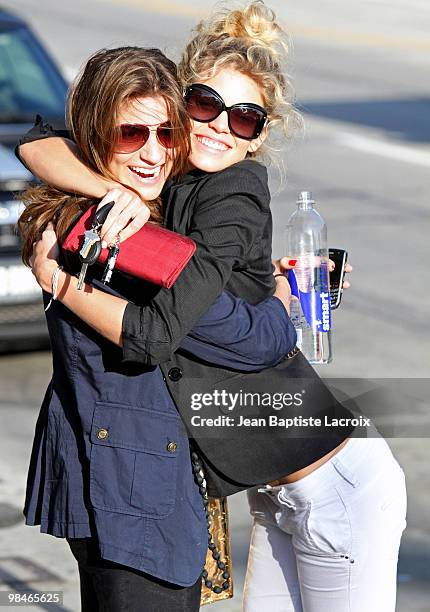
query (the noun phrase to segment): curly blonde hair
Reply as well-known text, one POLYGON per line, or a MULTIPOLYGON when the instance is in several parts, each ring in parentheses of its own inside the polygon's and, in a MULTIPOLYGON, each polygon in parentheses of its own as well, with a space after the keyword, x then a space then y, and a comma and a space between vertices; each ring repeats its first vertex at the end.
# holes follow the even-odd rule
MULTIPOLYGON (((195 35, 185 47, 178 68, 178 74, 183 86, 186 87, 201 80, 209 79, 225 67, 232 67, 239 72, 253 79, 259 87, 268 116, 270 128, 277 127, 276 133, 282 137, 290 137, 294 127, 301 125, 301 116, 295 109, 293 103, 293 89, 286 72, 286 68, 290 47, 287 35, 277 22, 274 12, 264 4, 263 0, 254 0, 241 9, 223 9, 213 14, 206 20, 200 22, 194 30, 195 35)), ((258 155, 265 154, 270 160, 270 144, 268 140, 258 151, 258 155)), ((250 152, 249 156, 256 156, 250 152)))

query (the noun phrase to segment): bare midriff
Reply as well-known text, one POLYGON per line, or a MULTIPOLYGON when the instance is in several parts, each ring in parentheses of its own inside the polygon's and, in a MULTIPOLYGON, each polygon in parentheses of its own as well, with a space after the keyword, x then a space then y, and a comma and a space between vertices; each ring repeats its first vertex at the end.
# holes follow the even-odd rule
POLYGON ((350 438, 347 438, 340 444, 330 452, 311 464, 281 479, 267 483, 271 486, 276 486, 295 482, 309 475, 328 461, 342 449, 346 445, 350 438))

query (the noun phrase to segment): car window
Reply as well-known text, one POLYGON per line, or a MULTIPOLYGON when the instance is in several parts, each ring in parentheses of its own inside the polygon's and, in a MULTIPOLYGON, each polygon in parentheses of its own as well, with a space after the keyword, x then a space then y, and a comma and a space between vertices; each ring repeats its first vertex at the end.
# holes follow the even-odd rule
POLYGON ((0 122, 27 122, 33 120, 36 112, 40 113, 45 117, 60 117, 64 115, 64 87, 43 52, 29 32, 23 28, 0 32, 0 122))

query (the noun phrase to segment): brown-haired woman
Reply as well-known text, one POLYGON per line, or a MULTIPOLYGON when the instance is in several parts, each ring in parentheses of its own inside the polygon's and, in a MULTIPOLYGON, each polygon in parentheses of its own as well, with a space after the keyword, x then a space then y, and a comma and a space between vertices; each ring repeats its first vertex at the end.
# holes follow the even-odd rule
MULTIPOLYGON (((64 272, 58 298, 46 311, 53 352, 54 374, 38 419, 28 482, 25 510, 27 525, 41 524, 41 531, 67 538, 79 565, 83 610, 163 612, 167 609, 188 612, 199 609, 201 576, 208 540, 204 505, 193 477, 187 436, 160 369, 151 364, 126 364, 120 349, 97 334, 60 302, 74 278, 64 272)), ((128 48, 98 51, 89 61, 72 88, 68 100, 68 121, 82 158, 87 165, 81 172, 106 182, 125 183, 139 195, 139 208, 128 192, 118 199, 126 216, 141 210, 154 221, 160 219, 159 194, 168 175, 180 172, 188 152, 188 122, 173 65, 159 50, 128 48)), ((253 308, 224 292, 200 321, 184 341, 186 350, 202 360, 231 365, 239 369, 261 367, 281 359, 295 338, 285 308, 277 298, 271 298, 253 308), (252 347, 255 327, 266 340, 262 350, 252 347), (257 354, 253 364, 247 354, 257 354), (243 343, 239 333, 244 328, 243 343), (243 362, 239 357, 243 345, 243 362)), ((24 240, 23 260, 30 261, 33 242, 51 220, 60 243, 77 211, 86 209, 92 202, 42 185, 23 194, 28 206, 18 223, 24 240)), ((97 272, 84 292, 102 325, 110 327, 113 338, 120 339, 121 331, 116 328, 115 306, 133 305, 139 311, 144 303, 157 312, 159 305, 150 298, 179 295, 141 282, 116 277, 111 294, 98 291, 97 272)), ((201 251, 183 277, 191 283, 210 256, 201 251)), ((169 316, 177 316, 173 308, 168 308, 169 316)))
MULTIPOLYGON (((155 222, 161 222, 163 217, 159 195, 167 178, 183 173, 189 152, 189 118, 184 108, 181 93, 178 87, 175 64, 157 49, 144 49, 136 47, 122 47, 114 49, 100 51, 90 58, 70 89, 67 102, 67 124, 74 143, 69 142, 65 147, 79 153, 79 157, 84 163, 80 168, 80 180, 97 177, 97 187, 104 186, 100 191, 88 195, 101 198, 111 186, 119 187, 121 182, 129 185, 130 193, 115 193, 117 204, 112 216, 119 210, 136 220, 126 231, 131 232, 151 218, 155 222), (147 161, 152 173, 146 171, 145 176, 131 177, 123 155, 112 161, 112 147, 118 138, 118 125, 130 125, 144 120, 149 124, 157 125, 157 139, 147 161), (127 81, 123 78, 126 71, 127 81)), ((79 199, 69 202, 68 210, 63 209, 68 194, 46 187, 43 191, 38 187, 27 192, 26 197, 32 205, 20 220, 20 230, 25 238, 24 242, 23 259, 28 262, 32 249, 32 242, 54 217, 58 216, 60 236, 68 228, 80 204, 79 199), (26 224, 30 217, 33 221, 31 225, 26 224), (33 234, 27 235, 29 227, 33 234)), ((40 119, 33 130, 43 135, 44 127, 40 119)), ((55 172, 58 163, 53 159, 52 168, 55 172)), ((87 204, 85 198, 81 204, 87 204)))

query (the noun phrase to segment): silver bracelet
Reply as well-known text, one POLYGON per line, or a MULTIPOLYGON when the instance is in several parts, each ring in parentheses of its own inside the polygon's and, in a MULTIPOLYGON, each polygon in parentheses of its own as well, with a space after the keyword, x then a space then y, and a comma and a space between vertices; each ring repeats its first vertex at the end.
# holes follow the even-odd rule
POLYGON ((45 309, 45 312, 47 312, 51 305, 53 301, 57 300, 58 294, 58 289, 59 273, 63 270, 62 266, 57 265, 57 266, 53 272, 52 277, 52 295, 51 299, 45 309))

